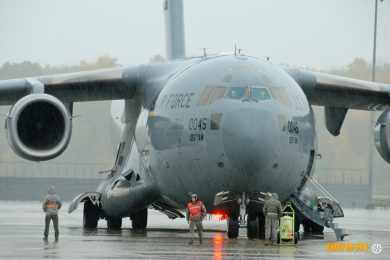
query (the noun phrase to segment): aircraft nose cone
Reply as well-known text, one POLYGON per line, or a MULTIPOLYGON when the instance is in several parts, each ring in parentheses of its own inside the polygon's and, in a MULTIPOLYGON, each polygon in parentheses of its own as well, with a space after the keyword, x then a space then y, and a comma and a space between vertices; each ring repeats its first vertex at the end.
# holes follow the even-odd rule
POLYGON ((225 153, 234 167, 248 174, 255 174, 264 167, 265 167, 272 161, 271 158, 274 154, 274 149, 272 143, 276 135, 272 118, 272 117, 268 111, 256 109, 242 109, 226 114, 222 128, 223 132, 223 140, 225 153))

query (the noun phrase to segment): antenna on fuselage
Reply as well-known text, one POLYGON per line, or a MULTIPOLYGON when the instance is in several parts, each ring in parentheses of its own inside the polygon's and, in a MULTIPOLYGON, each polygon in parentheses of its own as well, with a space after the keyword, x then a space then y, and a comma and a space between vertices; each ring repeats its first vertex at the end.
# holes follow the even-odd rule
POLYGON ((236 43, 235 45, 234 43, 234 54, 235 56, 240 55, 241 55, 241 52, 245 49, 238 48, 236 43))

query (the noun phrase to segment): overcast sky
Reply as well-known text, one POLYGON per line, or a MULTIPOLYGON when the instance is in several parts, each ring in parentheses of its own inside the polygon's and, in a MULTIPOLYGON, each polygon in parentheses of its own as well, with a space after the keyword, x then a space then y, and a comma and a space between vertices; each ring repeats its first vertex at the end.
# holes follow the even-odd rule
MULTIPOLYGON (((361 57, 371 61, 374 12, 374 0, 240 0, 184 0, 187 55, 201 55, 201 48, 209 48, 211 52, 231 52, 235 43, 248 54, 259 57, 270 56, 275 62, 329 69, 350 63, 356 57, 361 57)), ((92 60, 100 55, 107 54, 118 58, 120 63, 126 65, 147 62, 152 55, 159 54, 165 56, 164 25, 162 11, 162 0, 104 0, 99 1, 91 0, 0 0, 0 62, 29 60, 53 65, 78 63, 81 59, 92 60)), ((385 1, 379 5, 378 34, 378 61, 390 63, 390 1, 385 1)))

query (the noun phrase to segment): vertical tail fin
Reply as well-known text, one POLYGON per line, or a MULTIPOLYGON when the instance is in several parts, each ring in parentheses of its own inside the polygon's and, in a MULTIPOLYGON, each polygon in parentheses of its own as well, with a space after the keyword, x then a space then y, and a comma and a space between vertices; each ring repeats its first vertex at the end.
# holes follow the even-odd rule
POLYGON ((183 5, 183 0, 164 0, 163 5, 165 20, 166 38, 166 42, 167 58, 170 60, 184 58, 185 56, 185 45, 184 28, 183 5))

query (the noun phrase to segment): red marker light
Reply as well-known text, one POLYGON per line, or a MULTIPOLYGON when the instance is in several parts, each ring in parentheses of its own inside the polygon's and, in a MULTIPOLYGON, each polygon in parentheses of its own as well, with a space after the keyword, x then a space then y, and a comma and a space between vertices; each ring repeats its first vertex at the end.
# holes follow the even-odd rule
POLYGON ((225 211, 221 210, 216 210, 211 213, 213 217, 217 218, 218 220, 222 220, 227 219, 228 216, 227 215, 225 211))

